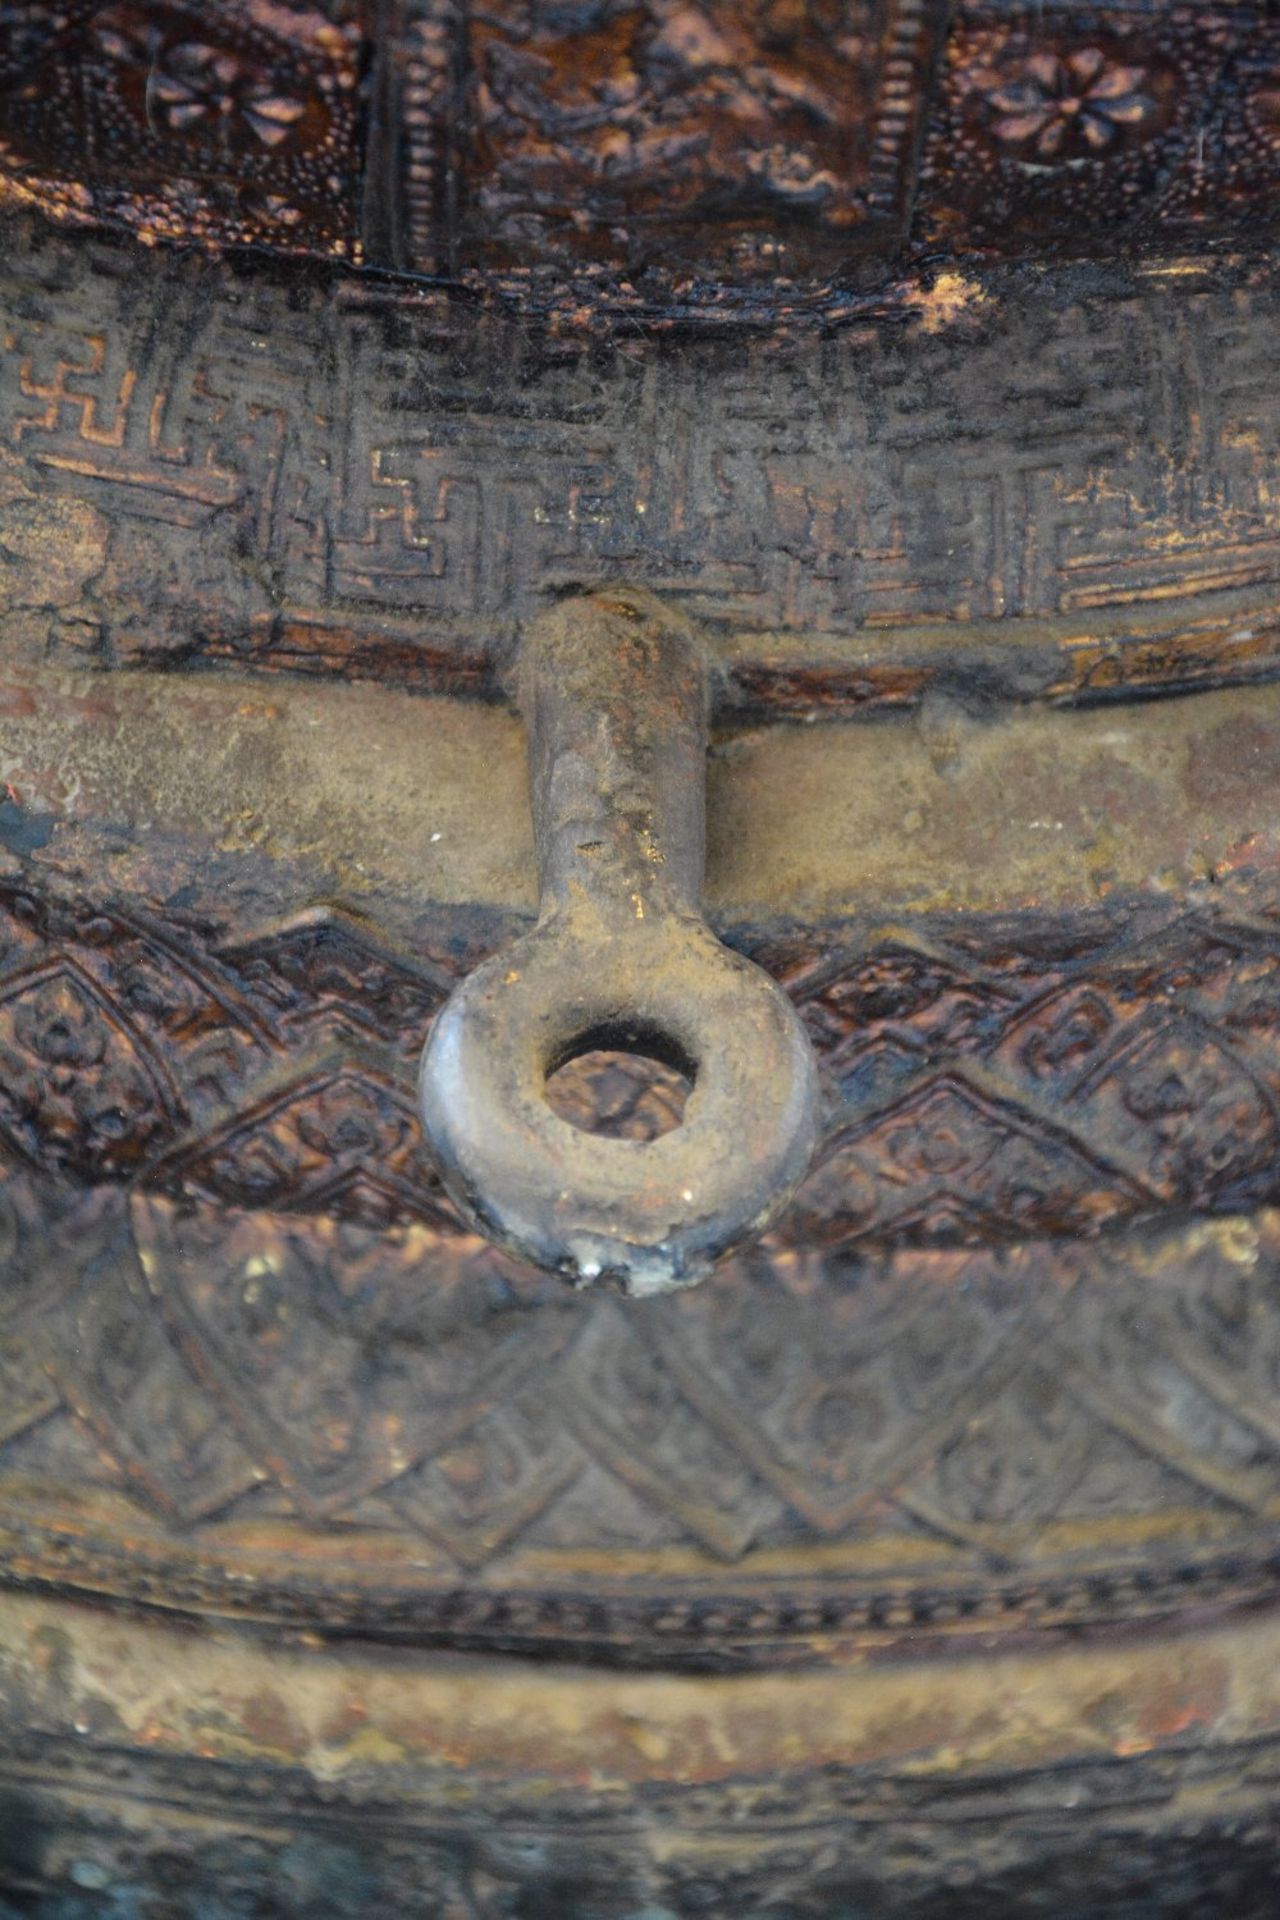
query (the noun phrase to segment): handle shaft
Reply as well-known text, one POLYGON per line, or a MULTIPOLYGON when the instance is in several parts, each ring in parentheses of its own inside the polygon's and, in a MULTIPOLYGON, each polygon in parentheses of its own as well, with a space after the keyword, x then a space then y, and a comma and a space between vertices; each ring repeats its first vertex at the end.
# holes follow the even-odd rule
POLYGON ((678 616, 648 595, 619 588, 566 601, 537 620, 522 646, 519 693, 529 737, 531 790, 541 885, 539 925, 469 975, 440 1012, 424 1053, 421 1078, 422 1119, 444 1181, 461 1208, 493 1239, 584 1284, 608 1272, 636 1295, 694 1283, 724 1250, 764 1228, 804 1172, 817 1136, 817 1083, 812 1051, 794 1009, 774 981, 719 943, 701 916, 709 669, 698 638, 678 616), (577 1129, 551 1110, 546 1078, 568 1059, 602 1044, 663 1059, 685 1072, 692 1088, 680 1124, 652 1142, 607 1139, 577 1129))
POLYGON ((519 692, 529 736, 531 790, 543 913, 588 899, 600 913, 637 917, 672 909, 697 912, 704 875, 708 672, 703 648, 692 628, 664 608, 601 592, 563 604, 533 627, 522 652, 519 692))

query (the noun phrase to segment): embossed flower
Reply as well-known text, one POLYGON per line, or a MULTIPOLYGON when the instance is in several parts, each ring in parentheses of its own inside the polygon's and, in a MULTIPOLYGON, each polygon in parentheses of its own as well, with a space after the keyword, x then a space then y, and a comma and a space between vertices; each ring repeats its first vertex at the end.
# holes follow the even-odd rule
POLYGON ((1146 88, 1150 78, 1142 67, 1113 62, 1098 47, 1085 47, 1065 56, 1045 52, 1032 54, 1020 62, 1015 72, 987 94, 987 104, 995 116, 992 130, 998 140, 1048 162, 1095 155, 1113 143, 1125 129, 1142 127, 1155 117, 1158 102, 1146 88))
POLYGON ((29 1159, 94 1181, 134 1171, 153 1140, 163 1130, 164 1118, 155 1086, 146 1077, 130 1038, 73 977, 58 974, 28 988, 12 1000, 0 1025, 0 1124, 29 1159))
POLYGON ((287 138, 291 129, 306 111, 303 103, 273 88, 269 77, 254 70, 235 55, 204 43, 186 43, 170 49, 155 66, 148 81, 148 112, 173 131, 184 132, 238 123, 248 128, 261 144, 274 148, 287 138))
POLYGON ((55 1071, 64 1068, 83 1070, 99 1065, 107 1053, 109 1041, 106 1026, 85 995, 63 980, 52 980, 19 1004, 14 1027, 22 1046, 55 1071))
POLYGON ((163 24, 142 7, 123 5, 110 9, 98 22, 95 37, 102 52, 117 65, 145 71, 145 114, 152 129, 183 134, 216 133, 226 144, 233 135, 247 135, 271 149, 285 140, 306 111, 305 103, 276 88, 272 76, 228 48, 197 41, 169 42, 163 24))

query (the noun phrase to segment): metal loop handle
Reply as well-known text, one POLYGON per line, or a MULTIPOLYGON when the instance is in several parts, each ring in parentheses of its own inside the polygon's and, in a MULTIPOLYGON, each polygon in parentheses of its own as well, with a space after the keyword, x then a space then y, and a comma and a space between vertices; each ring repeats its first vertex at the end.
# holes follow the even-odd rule
POLYGON ((531 628, 521 653, 520 700, 529 728, 531 786, 543 905, 536 930, 481 966, 458 988, 436 1020, 421 1063, 422 1113, 446 1186, 484 1232, 534 1261, 585 1282, 609 1272, 637 1295, 693 1283, 731 1245, 761 1230, 805 1170, 817 1135, 817 1079, 812 1050, 790 1002, 768 975, 718 943, 701 916, 708 680, 705 656, 695 631, 650 596, 628 590, 565 601, 531 628), (650 1142, 600 1138, 560 1118, 546 1101, 546 1080, 565 1060, 595 1045, 641 1050, 680 1068, 693 1084, 681 1125, 650 1142))

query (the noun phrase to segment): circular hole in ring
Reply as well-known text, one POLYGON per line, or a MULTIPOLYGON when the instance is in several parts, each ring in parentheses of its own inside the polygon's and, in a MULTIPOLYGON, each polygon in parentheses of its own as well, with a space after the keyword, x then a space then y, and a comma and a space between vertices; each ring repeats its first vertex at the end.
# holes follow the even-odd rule
POLYGON ((685 1048, 668 1033, 641 1022, 620 1018, 597 1023, 560 1048, 548 1066, 544 1089, 546 1101, 559 1118, 583 1132, 612 1139, 649 1143, 680 1127, 696 1077, 696 1065, 685 1048))

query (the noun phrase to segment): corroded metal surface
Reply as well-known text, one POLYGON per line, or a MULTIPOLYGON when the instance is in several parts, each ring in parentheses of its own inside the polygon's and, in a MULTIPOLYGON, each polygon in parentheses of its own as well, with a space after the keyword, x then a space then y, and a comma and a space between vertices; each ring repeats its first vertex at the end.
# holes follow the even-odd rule
POLYGON ((1275 1600, 1280 1457, 1273 1403, 1280 1339, 1277 1217, 1269 1212, 1181 1229, 1133 1229, 1095 1245, 1027 1241, 1010 1248, 797 1251, 774 1241, 690 1293, 634 1308, 569 1292, 474 1241, 426 1228, 374 1229, 105 1193, 77 1205, 14 1177, 5 1194, 7 1313, 4 1329, 3 1564, 6 1584, 327 1634, 708 1672, 827 1662, 852 1635, 917 1653, 983 1653, 1031 1635, 1049 1648, 1084 1629, 1175 1618, 1275 1600))
MULTIPOLYGON (((1274 1868, 1270 1693, 1280 1491, 1275 1098, 1280 1033, 1276 696, 1266 688, 1103 712, 903 718, 877 729, 774 727, 717 741, 709 892, 718 926, 787 983, 824 1060, 829 1136, 813 1175, 773 1235, 690 1294, 644 1303, 573 1295, 466 1233, 414 1136, 412 1066, 423 1030, 455 979, 529 920, 531 855, 517 723, 502 711, 354 689, 14 669, 6 683, 0 1254, 0 1572, 15 1600, 1 1623, 0 1884, 39 1914, 90 1915, 98 1886, 202 1920, 216 1891, 282 1917, 403 1911, 614 1920, 651 1906, 687 1918, 756 1896, 816 1920, 842 1899, 913 1920, 952 1906, 1116 1916, 1224 1913, 1265 1920, 1274 1868), (380 777, 353 831, 344 802, 376 759, 380 777)), ((587 1072, 581 1111, 628 1100, 587 1072)))
POLYGON ((1204 1620, 1195 1637, 1103 1635, 1056 1650, 1012 1648, 981 1660, 884 1658, 856 1645, 824 1672, 732 1677, 622 1676, 460 1659, 445 1663, 363 1647, 283 1648, 223 1628, 159 1627, 59 1603, 0 1603, 0 1703, 25 1729, 21 1751, 0 1751, 0 1832, 10 1836, 7 1892, 25 1913, 95 1920, 107 1893, 126 1920, 245 1911, 279 1920, 347 1920, 390 1910, 418 1920, 627 1920, 642 1915, 883 1915, 885 1920, 1027 1920, 1047 1912, 1082 1920, 1266 1920, 1274 1910, 1273 1807, 1280 1712, 1275 1621, 1204 1620), (1087 1820, 1091 1844, 1082 1851, 1072 1835, 1087 1820))
POLYGON ((358 256, 356 202, 362 143, 361 81, 366 57, 355 8, 278 4, 276 0, 223 0, 216 6, 33 0, 6 8, 0 26, 0 202, 30 203, 71 224, 99 221, 130 227, 151 244, 163 240, 229 245, 254 244, 349 258, 358 256))
MULTIPOLYGON (((1280 859, 1274 271, 1214 250, 1269 223, 1271 19, 1255 8, 922 8, 388 7, 342 6, 76 7, 1 9, 6 191, 68 219, 440 269, 441 285, 133 250, 11 218, 0 299, 0 1584, 0 1902, 43 1920, 405 1915, 457 1920, 696 1920, 696 1916, 1271 1920, 1276 1879, 1275 1625, 1280 1586, 1280 859), (723 725, 713 742, 707 907, 717 933, 783 985, 821 1057, 824 1135, 812 1173, 763 1242, 671 1299, 578 1295, 477 1239, 445 1193, 415 1125, 413 1060, 456 981, 527 928, 536 907, 519 722, 496 702, 521 631, 552 596, 623 577, 706 629, 723 725), (1052 269, 992 264, 1052 242, 1052 269), (1116 235, 1147 255, 1099 268, 1116 235)), ((559 1097, 638 1141, 667 1125, 670 1085, 586 1056, 559 1097)))
MULTIPOLYGON (((581 1301, 472 1238, 442 1191, 414 1127, 413 1067, 424 1030, 456 981, 530 921, 532 861, 518 726, 505 712, 373 692, 15 670, 7 685, 0 1041, 8 1310, 3 1348, 5 1564, 10 1580, 472 1646, 571 1646, 617 1661, 777 1659, 843 1628, 1052 1627, 1268 1595, 1274 1588, 1273 1311, 1276 1183, 1280 1013, 1276 695, 1265 689, 1113 710, 849 730, 789 726, 721 737, 713 758, 709 895, 718 929, 787 984, 825 1073, 825 1140, 812 1173, 766 1243, 682 1302, 581 1301), (376 757, 380 778, 353 826, 343 803, 376 757)), ((585 1068, 575 1095, 584 1120, 604 1105, 644 1128, 647 1083, 585 1068)))
POLYGON ((530 788, 541 891, 538 925, 471 974, 435 1017, 421 1067, 420 1098, 426 1138, 449 1193, 489 1237, 581 1285, 608 1275, 637 1296, 695 1283, 731 1247, 759 1234, 789 1198, 811 1159, 818 1132, 818 1084, 812 1049, 791 1004, 766 974, 718 942, 702 915, 710 674, 704 638, 651 597, 617 588, 568 598, 533 626, 522 643, 517 677, 529 738, 530 788), (654 1139, 608 1138, 556 1110, 546 1097, 549 1078, 583 1056, 601 1050, 666 1066, 687 1077, 691 1094, 677 1125, 654 1139))
POLYGON ((0 19, 0 192, 71 222, 123 224, 148 238, 259 246, 436 274, 573 316, 598 305, 648 316, 676 311, 767 317, 814 300, 838 307, 852 285, 882 283, 902 264, 957 251, 1016 254, 1253 243, 1273 232, 1280 167, 1280 29, 1266 4, 1020 6, 993 0, 621 0, 550 8, 517 0, 467 7, 454 0, 222 1, 218 7, 26 0, 0 19))
MULTIPOLYGON (((1279 710, 1273 689, 1098 712, 982 721, 953 713, 862 730, 789 726, 720 736, 711 759, 710 909, 717 929, 786 984, 814 1038, 827 1077, 826 1146, 797 1201, 798 1241, 977 1240, 1080 1231, 1162 1208, 1226 1211, 1275 1199, 1272 1088, 1280 1066, 1277 922, 1279 710)), ((432 1017, 462 975, 526 926, 536 904, 521 734, 513 717, 489 708, 353 690, 14 671, 5 686, 0 1046, 6 1064, 0 1135, 12 1163, 89 1186, 135 1180, 150 1192, 353 1219, 457 1226, 415 1136, 412 1064, 432 1017)))
POLYGON ((974 276, 946 301, 852 309, 842 328, 744 340, 569 339, 434 295, 343 279, 330 286, 91 243, 78 246, 17 228, 0 269, 0 491, 4 520, 0 629, 7 656, 158 669, 212 666, 367 680, 424 691, 495 693, 522 627, 554 593, 624 578, 685 610, 712 630, 723 667, 722 701, 754 715, 918 713, 932 701, 1075 704, 1275 678, 1280 658, 1280 549, 1274 508, 1280 308, 1268 261, 974 276))

